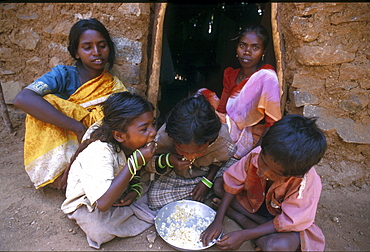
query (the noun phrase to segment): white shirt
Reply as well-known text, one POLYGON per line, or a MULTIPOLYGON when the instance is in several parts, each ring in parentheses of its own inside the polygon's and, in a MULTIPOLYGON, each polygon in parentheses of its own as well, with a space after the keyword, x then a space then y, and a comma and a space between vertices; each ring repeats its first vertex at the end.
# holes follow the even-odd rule
POLYGON ((72 212, 82 205, 86 205, 90 212, 92 212, 96 206, 96 201, 107 191, 116 175, 120 172, 127 162, 125 154, 122 150, 118 153, 114 151, 113 147, 108 143, 98 140, 91 143, 81 152, 73 163, 70 169, 67 182, 66 198, 61 207, 62 211, 67 214, 72 212))

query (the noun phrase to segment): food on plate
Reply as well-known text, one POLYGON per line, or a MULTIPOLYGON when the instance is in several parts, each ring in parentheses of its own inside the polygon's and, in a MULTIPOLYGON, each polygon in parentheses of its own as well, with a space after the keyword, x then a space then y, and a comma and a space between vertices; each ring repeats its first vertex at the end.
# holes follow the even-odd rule
MULTIPOLYGON (((216 213, 210 207, 205 217, 204 212, 200 211, 197 208, 186 203, 182 203, 175 206, 173 212, 163 219, 160 228, 159 232, 163 239, 171 245, 179 248, 192 249, 200 249, 205 248, 200 240, 200 235, 212 222, 214 218, 216 213)), ((164 210, 168 210, 169 209, 165 207, 164 210)))

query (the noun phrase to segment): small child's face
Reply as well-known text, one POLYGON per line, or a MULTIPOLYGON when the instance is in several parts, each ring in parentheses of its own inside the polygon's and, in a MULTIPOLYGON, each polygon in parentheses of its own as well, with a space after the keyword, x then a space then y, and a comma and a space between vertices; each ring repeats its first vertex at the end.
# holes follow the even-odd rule
POLYGON ((185 157, 187 160, 191 160, 196 159, 200 157, 204 156, 208 148, 209 142, 206 143, 202 145, 198 145, 194 143, 186 144, 182 144, 175 142, 175 147, 177 154, 178 154, 185 157))
POLYGON ((275 181, 281 180, 286 178, 283 174, 284 170, 282 166, 279 164, 275 163, 272 157, 268 155, 266 155, 261 152, 259 155, 258 160, 258 169, 257 173, 259 176, 268 180, 275 181))
POLYGON ((154 140, 157 132, 156 127, 156 121, 153 115, 153 112, 149 111, 139 116, 135 119, 133 121, 127 128, 127 133, 122 133, 122 137, 123 141, 120 141, 122 146, 123 147, 132 151, 142 147, 146 144, 154 140))

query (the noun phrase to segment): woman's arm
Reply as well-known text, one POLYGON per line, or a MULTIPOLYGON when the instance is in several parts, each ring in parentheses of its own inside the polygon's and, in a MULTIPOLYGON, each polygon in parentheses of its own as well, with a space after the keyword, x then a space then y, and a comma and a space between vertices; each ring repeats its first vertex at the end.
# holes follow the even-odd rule
POLYGON ((33 91, 28 89, 24 89, 14 98, 14 105, 27 113, 33 117, 39 120, 65 129, 74 132, 77 136, 79 141, 81 141, 82 137, 86 130, 86 127, 80 122, 76 120, 65 115, 55 108, 47 101, 40 95, 33 91))

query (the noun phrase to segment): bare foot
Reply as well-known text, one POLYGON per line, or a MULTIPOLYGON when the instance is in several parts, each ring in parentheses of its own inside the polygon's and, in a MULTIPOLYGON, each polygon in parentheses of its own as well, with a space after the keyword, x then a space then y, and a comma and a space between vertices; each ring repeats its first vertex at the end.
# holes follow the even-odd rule
POLYGON ((61 185, 62 177, 64 176, 60 175, 62 176, 58 176, 54 181, 54 182, 51 183, 46 185, 47 186, 51 188, 57 189, 61 191, 63 191, 64 188, 61 185))
POLYGON ((213 198, 211 203, 213 208, 217 210, 221 202, 221 199, 217 198, 213 198))
POLYGON ((255 251, 262 251, 262 249, 258 247, 255 243, 255 240, 252 241, 251 239, 251 242, 253 247, 255 251))

